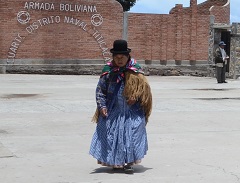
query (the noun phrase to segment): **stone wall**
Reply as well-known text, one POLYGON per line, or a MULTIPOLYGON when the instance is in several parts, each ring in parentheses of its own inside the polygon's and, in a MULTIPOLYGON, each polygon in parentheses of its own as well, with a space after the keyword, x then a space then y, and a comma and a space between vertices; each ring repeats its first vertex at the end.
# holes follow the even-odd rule
POLYGON ((232 33, 231 38, 231 54, 230 73, 229 71, 230 76, 234 78, 235 79, 239 77, 240 75, 240 23, 233 23, 231 33, 232 33))

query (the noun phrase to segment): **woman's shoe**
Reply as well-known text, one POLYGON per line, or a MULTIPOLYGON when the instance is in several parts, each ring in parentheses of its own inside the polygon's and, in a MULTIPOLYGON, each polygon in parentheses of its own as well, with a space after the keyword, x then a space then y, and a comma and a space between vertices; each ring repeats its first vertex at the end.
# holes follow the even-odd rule
POLYGON ((124 172, 127 174, 133 174, 134 172, 134 171, 133 167, 129 165, 125 165, 124 168, 124 172))

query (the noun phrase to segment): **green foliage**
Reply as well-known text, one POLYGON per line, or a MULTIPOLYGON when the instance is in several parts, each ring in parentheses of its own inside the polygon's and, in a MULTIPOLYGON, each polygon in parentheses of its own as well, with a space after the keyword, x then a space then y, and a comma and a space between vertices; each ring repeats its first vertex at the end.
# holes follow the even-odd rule
POLYGON ((122 5, 124 13, 125 11, 129 11, 132 6, 134 6, 137 0, 116 0, 122 5))

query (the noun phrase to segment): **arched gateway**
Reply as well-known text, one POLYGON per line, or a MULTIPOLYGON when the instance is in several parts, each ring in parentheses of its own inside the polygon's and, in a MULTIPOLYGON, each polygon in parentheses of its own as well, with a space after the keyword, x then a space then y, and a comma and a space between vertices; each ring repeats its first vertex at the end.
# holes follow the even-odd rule
POLYGON ((187 65, 192 66, 209 63, 209 30, 211 30, 211 17, 214 17, 214 23, 226 24, 229 25, 230 17, 230 7, 229 0, 208 0, 198 5, 196 0, 190 0, 190 7, 184 7, 178 4, 173 8, 168 15, 158 14, 154 14, 124 13, 120 4, 115 0, 68 0, 64 1, 50 0, 35 1, 21 0, 7 0, 5 1, 0 1, 0 15, 1 20, 0 29, 0 64, 6 66, 7 72, 12 73, 16 72, 27 73, 61 73, 84 74, 94 74, 100 72, 101 68, 98 64, 103 64, 111 59, 110 49, 114 40, 120 38, 127 39, 132 50, 132 56, 148 68, 148 70, 154 74, 165 74, 161 71, 161 66, 178 67, 187 65))

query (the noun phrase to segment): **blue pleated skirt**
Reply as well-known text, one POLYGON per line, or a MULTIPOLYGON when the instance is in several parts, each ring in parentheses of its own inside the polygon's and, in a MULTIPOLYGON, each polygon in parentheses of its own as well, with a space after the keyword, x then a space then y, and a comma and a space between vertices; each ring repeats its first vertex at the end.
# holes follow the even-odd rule
POLYGON ((123 166, 127 163, 135 163, 139 162, 146 154, 148 147, 147 137, 146 130, 146 124, 144 112, 142 108, 138 102, 132 105, 128 105, 125 99, 122 94, 124 86, 123 83, 120 87, 111 103, 108 106, 108 116, 104 117, 100 116, 97 125, 96 130, 93 136, 89 152, 93 157, 97 159, 100 164, 108 166, 123 166))

